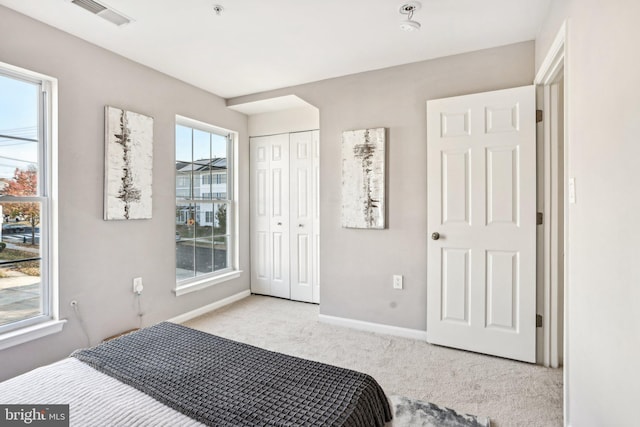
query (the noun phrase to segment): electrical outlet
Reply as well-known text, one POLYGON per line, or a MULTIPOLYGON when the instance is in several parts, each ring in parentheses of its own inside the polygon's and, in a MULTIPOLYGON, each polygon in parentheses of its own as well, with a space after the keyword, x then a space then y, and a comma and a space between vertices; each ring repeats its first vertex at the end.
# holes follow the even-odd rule
POLYGON ((139 295, 142 293, 143 289, 142 277, 138 277, 133 279, 133 292, 138 295, 139 295))
POLYGON ((394 275, 393 278, 393 288, 396 289, 402 290, 403 288, 403 276, 401 275, 394 275))

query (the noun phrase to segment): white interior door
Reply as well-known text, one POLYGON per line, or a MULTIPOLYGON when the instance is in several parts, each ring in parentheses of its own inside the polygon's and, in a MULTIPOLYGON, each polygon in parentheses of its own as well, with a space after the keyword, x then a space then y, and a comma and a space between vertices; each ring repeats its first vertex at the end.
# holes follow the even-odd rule
POLYGON ((291 250, 291 299, 300 301, 313 302, 314 280, 314 205, 313 200, 314 188, 313 153, 314 148, 312 132, 298 132, 290 134, 290 176, 291 184, 290 188, 291 250))
POLYGON ((251 292, 290 299, 289 265, 289 135, 278 135, 252 138, 250 143, 252 199, 251 219, 252 229, 251 233, 252 273, 251 292))
POLYGON ((536 162, 535 139, 535 86, 512 89, 427 101, 428 148, 428 229, 430 236, 428 250, 428 272, 427 335, 430 343, 463 349, 535 363, 536 340, 536 162))

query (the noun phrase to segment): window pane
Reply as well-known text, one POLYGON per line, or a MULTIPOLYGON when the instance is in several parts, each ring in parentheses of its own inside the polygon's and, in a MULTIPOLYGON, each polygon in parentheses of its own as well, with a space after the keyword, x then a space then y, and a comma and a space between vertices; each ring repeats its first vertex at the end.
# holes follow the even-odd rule
POLYGON ((213 155, 212 170, 212 174, 214 175, 213 182, 213 193, 218 193, 220 199, 228 199, 227 175, 228 171, 227 161, 228 155, 227 150, 228 144, 228 140, 226 136, 216 134, 212 134, 212 151, 213 155))
POLYGON ((176 235, 176 280, 179 281, 194 277, 194 239, 185 239, 176 235))
POLYGON ((183 170, 177 170, 176 175, 176 197, 180 199, 189 199, 191 196, 191 171, 189 170, 192 164, 188 164, 186 168, 188 170, 181 169, 183 170))
MULTIPOLYGON (((5 325, 10 323, 35 317, 41 314, 42 296, 40 274, 40 261, 26 261, 28 262, 17 263, 12 266, 3 265, 0 269, 0 326, 5 325)), ((2 252, 7 251, 16 253, 20 251, 6 249, 2 252)))
POLYGON ((216 167, 214 170, 212 189, 215 197, 213 198, 222 199, 227 199, 227 179, 226 160, 223 162, 219 160, 217 162, 222 164, 216 167))
POLYGON ((181 203, 176 206, 176 240, 178 236, 182 239, 191 239, 195 237, 195 207, 188 203, 181 203))
POLYGON ((42 314, 42 299, 40 261, 40 203, 0 203, 2 223, 0 250, 0 325, 22 320, 42 314))
POLYGON ((226 136, 216 134, 212 134, 212 152, 214 158, 222 158, 227 159, 227 150, 228 140, 226 136))
POLYGON ((203 171, 199 172, 199 177, 201 181, 200 196, 200 200, 211 200, 212 196, 212 185, 213 177, 211 174, 208 166, 206 166, 203 171))
POLYGON ((37 195, 38 170, 39 130, 38 124, 39 120, 39 99, 40 85, 15 79, 0 75, 0 178, 5 180, 16 181, 9 193, 4 194, 25 195, 37 195))
POLYGON ((199 238, 208 237, 212 237, 213 233, 214 204, 210 203, 198 203, 197 209, 196 232, 196 237, 199 238))
POLYGON ((176 197, 179 198, 187 199, 191 198, 192 182, 191 184, 193 166, 192 145, 192 129, 178 125, 176 128, 176 197))
POLYGON ((192 130, 186 126, 176 125, 176 162, 192 162, 193 158, 192 153, 192 130))
POLYGON ((203 161, 203 165, 206 166, 208 161, 211 157, 211 148, 210 133, 206 132, 197 129, 193 129, 193 143, 194 141, 193 156, 194 162, 203 161))
POLYGON ((229 265, 229 254, 227 249, 228 245, 228 237, 214 237, 214 264, 215 270, 219 270, 227 268, 229 265))
POLYGON ((220 204, 216 203, 214 206, 214 235, 223 235, 228 234, 227 218, 227 214, 228 208, 227 204, 220 204))
POLYGON ((196 275, 201 275, 211 273, 213 272, 213 244, 212 239, 210 236, 209 238, 197 239, 195 245, 195 253, 196 275))
POLYGON ((176 230, 175 234, 176 244, 176 278, 178 281, 193 277, 194 275, 194 241, 195 231, 194 210, 191 204, 186 203, 176 205, 176 230))

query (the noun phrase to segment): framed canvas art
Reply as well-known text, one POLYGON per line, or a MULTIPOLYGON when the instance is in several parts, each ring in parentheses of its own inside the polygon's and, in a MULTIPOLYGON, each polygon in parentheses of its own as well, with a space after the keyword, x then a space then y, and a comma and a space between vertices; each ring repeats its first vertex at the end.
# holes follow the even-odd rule
POLYGON ((344 228, 385 229, 385 167, 386 149, 385 128, 376 128, 342 132, 342 212, 341 221, 344 228))
POLYGON ((104 204, 104 220, 148 219, 152 218, 152 182, 153 148, 153 118, 140 114, 109 106, 105 106, 105 181, 104 204))

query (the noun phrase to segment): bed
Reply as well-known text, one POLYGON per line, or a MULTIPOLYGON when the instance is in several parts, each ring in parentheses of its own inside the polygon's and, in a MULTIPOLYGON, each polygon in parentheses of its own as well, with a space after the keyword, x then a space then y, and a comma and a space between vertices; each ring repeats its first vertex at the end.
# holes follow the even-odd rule
POLYGON ((212 335, 176 324, 164 322, 118 338, 89 349, 78 350, 66 359, 17 377, 0 384, 0 403, 5 404, 69 404, 71 426, 198 426, 202 425, 229 426, 324 426, 383 427, 391 420, 392 414, 387 398, 377 382, 366 374, 266 350, 212 335))

